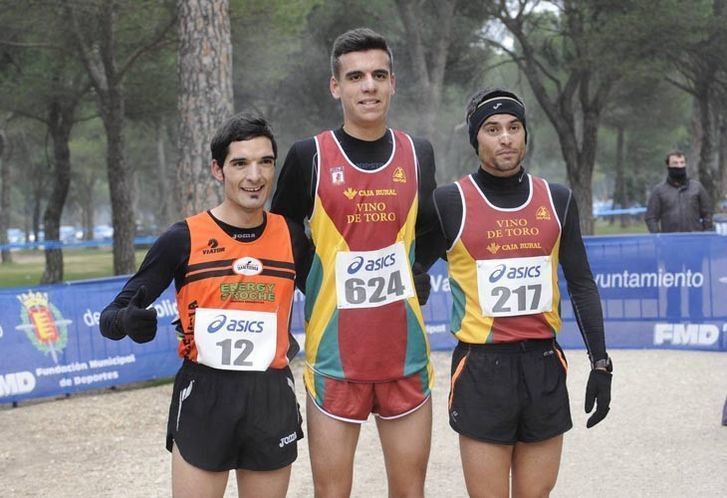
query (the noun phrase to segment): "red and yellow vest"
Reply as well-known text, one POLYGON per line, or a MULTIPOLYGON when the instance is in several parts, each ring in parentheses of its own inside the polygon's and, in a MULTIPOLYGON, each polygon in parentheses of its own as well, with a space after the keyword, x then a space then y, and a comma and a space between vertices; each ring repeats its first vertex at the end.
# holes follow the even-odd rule
POLYGON ((307 280, 306 301, 306 338, 305 347, 307 366, 306 385, 315 393, 310 369, 324 376, 362 382, 379 382, 399 379, 430 368, 428 343, 423 320, 416 295, 377 307, 349 309, 339 307, 336 285, 336 255, 341 251, 373 251, 398 243, 403 244, 406 260, 406 278, 411 279, 411 265, 414 261, 415 229, 418 206, 418 175, 415 151, 411 137, 400 131, 391 130, 394 145, 391 157, 385 164, 373 171, 362 170, 353 164, 345 154, 332 131, 326 131, 315 137, 318 161, 314 208, 310 220, 311 235, 315 248, 314 260, 307 280))
POLYGON ((194 318, 196 308, 210 308, 270 312, 277 313, 277 343, 275 356, 269 368, 282 368, 288 365, 287 353, 289 344, 288 334, 294 291, 295 271, 290 234, 285 220, 282 216, 266 212, 267 222, 261 237, 251 242, 241 242, 230 237, 211 217, 209 213, 203 212, 186 219, 190 234, 191 243, 187 272, 176 297, 183 333, 178 352, 181 357, 196 361, 197 352, 194 340, 194 318), (252 257, 262 263, 262 271, 255 275, 241 275, 232 270, 234 263, 243 257, 252 257))
MULTIPOLYGON (((560 298, 557 273, 561 228, 546 180, 528 175, 530 183, 530 197, 521 207, 508 209, 499 208, 491 204, 470 175, 455 182, 459 189, 463 207, 462 224, 457 238, 448 251, 448 270, 453 299, 451 331, 462 342, 475 344, 512 342, 530 339, 552 338, 561 328, 559 310, 560 298), (489 280, 484 281, 488 291, 494 291, 503 270, 513 271, 516 279, 518 270, 527 270, 526 266, 517 266, 518 258, 544 257, 550 257, 552 296, 550 311, 512 316, 488 316, 482 312, 478 287, 477 261, 505 262, 496 269, 489 280)), ((529 288, 518 288, 526 305, 534 297, 529 288)), ((509 290, 500 288, 501 293, 494 294, 493 301, 505 294, 510 294, 509 290)))

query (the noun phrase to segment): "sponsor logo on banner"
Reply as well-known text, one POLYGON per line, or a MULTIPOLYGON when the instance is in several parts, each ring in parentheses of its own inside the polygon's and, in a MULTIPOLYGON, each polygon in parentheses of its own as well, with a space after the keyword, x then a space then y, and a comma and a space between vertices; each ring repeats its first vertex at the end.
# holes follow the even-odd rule
POLYGON ((599 288, 646 288, 695 287, 699 288, 703 286, 705 278, 703 272, 694 272, 690 270, 679 272, 666 272, 659 268, 658 272, 633 272, 626 270, 616 273, 598 273, 594 275, 594 280, 599 288))
MULTIPOLYGON (((692 346, 713 346, 718 342, 720 335, 720 331, 717 325, 713 324, 668 323, 656 323, 654 326, 654 345, 659 346, 669 344, 669 345, 692 346)), ((723 324, 723 330, 727 331, 727 324, 723 324)))
POLYGON ((65 319, 57 307, 50 302, 47 293, 30 292, 16 296, 22 305, 20 314, 21 324, 15 328, 24 331, 28 338, 36 349, 45 354, 50 354, 53 359, 54 363, 58 364, 58 354, 66 347, 68 335, 67 326, 73 321, 65 319))
POLYGON ((247 256, 236 260, 233 264, 233 270, 236 274, 248 276, 252 276, 260 274, 263 270, 263 266, 262 262, 255 258, 247 256))
POLYGON ((4 374, 0 374, 0 398, 15 395, 30 393, 35 389, 36 383, 35 375, 28 371, 21 371, 4 374))

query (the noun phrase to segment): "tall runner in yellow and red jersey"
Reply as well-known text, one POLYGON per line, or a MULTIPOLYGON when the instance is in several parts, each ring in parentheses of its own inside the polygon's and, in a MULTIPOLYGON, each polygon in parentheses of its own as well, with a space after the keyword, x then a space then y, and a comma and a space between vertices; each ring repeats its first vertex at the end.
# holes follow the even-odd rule
POLYGON ((157 330, 156 310, 146 308, 174 281, 179 315, 179 354, 184 360, 175 380, 167 428, 167 448, 172 454, 172 493, 174 497, 224 496, 229 471, 235 469, 239 496, 285 497, 293 461, 297 458, 297 440, 302 437, 301 422, 289 360, 299 349, 289 330, 295 285, 303 289, 311 258, 310 244, 300 226, 278 215, 263 211, 273 185, 277 147, 268 123, 262 118, 241 114, 228 119, 217 131, 211 143, 211 173, 224 187, 224 201, 219 205, 174 224, 151 247, 140 268, 101 315, 100 328, 104 336, 117 341, 127 336, 139 344, 153 340, 157 330))
POLYGON ((431 388, 433 379, 428 344, 420 308, 429 293, 429 278, 425 271, 443 251, 443 246, 426 241, 429 236, 439 243, 437 220, 430 197, 435 186, 433 153, 430 142, 387 127, 387 112, 395 87, 391 53, 384 38, 369 29, 356 29, 339 36, 332 47, 330 91, 343 107, 343 127, 298 142, 290 149, 280 175, 271 210, 303 223, 308 217, 315 253, 306 285, 306 368, 304 377, 307 394, 308 437, 316 497, 344 497, 351 493, 354 456, 361 424, 374 412, 383 449, 390 496, 422 496, 431 439, 431 388))
POLYGON ((561 327, 558 267, 562 267, 575 313, 592 365, 586 391, 586 413, 597 407, 586 424, 590 428, 602 420, 609 412, 612 365, 606 351, 600 298, 587 259, 579 227, 578 211, 570 189, 528 174, 522 166, 526 151, 527 135, 524 104, 518 96, 503 89, 479 91, 470 101, 466 112, 470 142, 477 152, 480 164, 476 172, 435 191, 434 199, 446 243, 450 284, 453 300, 451 331, 459 341, 453 353, 449 405, 450 425, 459 435, 461 457, 468 494, 477 496, 548 496, 557 480, 564 434, 572 425, 566 381, 567 363, 556 338, 561 327))

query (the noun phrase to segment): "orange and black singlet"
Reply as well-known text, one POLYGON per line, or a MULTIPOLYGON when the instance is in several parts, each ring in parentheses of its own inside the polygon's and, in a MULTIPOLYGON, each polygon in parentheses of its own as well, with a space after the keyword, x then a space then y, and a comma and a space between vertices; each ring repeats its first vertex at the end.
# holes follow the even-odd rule
MULTIPOLYGON (((209 211, 173 225, 157 239, 148 252, 137 273, 132 276, 114 300, 101 314, 100 325, 102 335, 117 340, 125 335, 116 319, 119 310, 125 307, 140 286, 145 286, 147 291, 146 306, 155 299, 174 281, 177 294, 188 300, 194 301, 194 297, 186 289, 205 281, 204 274, 225 283, 226 294, 218 293, 218 298, 227 297, 229 305, 236 309, 248 307, 255 311, 264 310, 263 302, 271 303, 271 297, 263 291, 271 289, 270 284, 276 284, 274 288, 285 290, 280 295, 283 303, 287 302, 288 284, 294 275, 297 287, 303 287, 310 261, 310 244, 302 230, 294 223, 279 216, 264 213, 264 220, 261 226, 248 229, 234 227, 214 218, 209 211), (279 259, 284 267, 276 269, 277 262, 265 266, 266 271, 250 278, 235 273, 231 266, 227 268, 202 268, 206 265, 220 265, 219 261, 236 260, 263 249, 268 245, 274 245, 275 249, 256 259, 263 261, 279 259), (203 228, 210 237, 195 237, 192 228, 195 220, 204 222, 203 228), (269 282, 253 282, 263 277, 269 278, 269 282), (289 259, 288 251, 292 251, 294 263, 289 259), (193 237, 197 246, 196 250, 192 250, 193 237), (204 256, 210 260, 200 261, 199 255, 204 256)), ((278 368, 283 363, 282 358, 285 340, 276 332, 276 349, 271 367, 278 368)), ((188 338, 180 346, 180 353, 195 358, 193 341, 188 338)), ((277 325, 284 325, 287 334, 288 318, 282 316, 277 325)), ((185 331, 191 330, 187 312, 185 326, 185 331)), ((286 306, 280 306, 279 310, 285 315, 286 306)), ((209 299, 208 304, 220 304, 209 299)), ((198 235, 205 233, 198 230, 198 235)))
MULTIPOLYGON (((268 341, 239 343, 240 354, 255 354, 263 348, 267 348, 269 361, 264 367, 281 368, 287 365, 288 328, 294 290, 295 272, 291 242, 286 223, 280 215, 269 214, 264 232, 256 241, 244 243, 235 241, 219 244, 225 234, 206 212, 186 219, 190 234, 190 253, 185 279, 177 294, 177 305, 184 335, 178 349, 181 356, 195 361, 199 360, 197 342, 202 337, 214 336, 210 339, 210 366, 225 368, 234 362, 236 337, 249 341, 258 340, 266 334, 272 334, 268 341), (215 341, 228 331, 231 343, 219 345, 215 341), (204 330, 200 330, 201 310, 207 310, 204 330), (218 353, 226 357, 217 358, 218 353), (245 311, 238 314, 232 311, 245 311)), ((238 357, 242 363, 254 361, 238 357)))

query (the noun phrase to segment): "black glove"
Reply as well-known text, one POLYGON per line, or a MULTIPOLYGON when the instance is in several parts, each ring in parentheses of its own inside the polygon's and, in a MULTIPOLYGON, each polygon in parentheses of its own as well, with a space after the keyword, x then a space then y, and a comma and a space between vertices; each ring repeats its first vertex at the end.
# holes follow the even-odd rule
POLYGON ((590 413, 593 408, 596 401, 596 410, 589 418, 587 422, 587 428, 591 428, 604 419, 610 410, 612 374, 602 369, 592 369, 587 383, 585 399, 585 412, 590 413))
POLYGON ((144 309, 143 304, 146 293, 145 287, 141 285, 132 298, 127 307, 118 311, 117 319, 121 325, 123 330, 134 342, 141 343, 145 343, 151 341, 155 336, 157 328, 157 313, 154 308, 148 309, 144 309))
POLYGON ((413 279, 418 301, 420 305, 425 305, 430 294, 431 288, 431 283, 429 274, 424 269, 421 263, 415 262, 412 267, 413 279))

